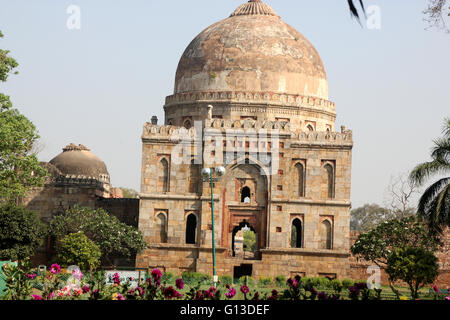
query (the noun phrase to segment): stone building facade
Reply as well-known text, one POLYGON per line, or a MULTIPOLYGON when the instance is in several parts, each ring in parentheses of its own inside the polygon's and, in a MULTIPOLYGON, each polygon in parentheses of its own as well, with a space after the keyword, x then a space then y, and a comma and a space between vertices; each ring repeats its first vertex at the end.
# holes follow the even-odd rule
MULTIPOLYGON (((111 187, 110 176, 104 162, 83 145, 71 144, 63 148, 63 152, 48 162, 40 163, 49 173, 43 187, 32 189, 22 201, 22 204, 38 214, 39 218, 45 223, 49 223, 53 216, 61 214, 75 206, 104 209, 124 223, 137 227, 139 204, 139 199, 123 199, 121 190, 111 187)), ((33 263, 47 265, 54 255, 53 241, 49 238, 43 247, 39 249, 37 253, 33 258, 33 263)), ((124 264, 123 259, 117 256, 117 264, 124 264)))
POLYGON ((178 65, 174 94, 166 98, 164 125, 158 125, 156 117, 144 125, 139 223, 150 248, 136 258, 136 266, 146 268, 156 267, 177 273, 187 270, 212 273, 212 244, 211 185, 201 179, 201 169, 225 166, 226 174, 213 184, 215 244, 218 274, 268 276, 297 274, 311 276, 348 277, 350 273, 349 255, 351 166, 353 141, 352 132, 344 127, 337 131, 335 127, 336 113, 334 104, 328 100, 328 87, 325 69, 319 55, 313 46, 301 33, 282 21, 272 8, 258 0, 251 0, 234 11, 231 16, 209 27, 197 36, 186 49, 178 65), (257 251, 251 261, 235 255, 235 235, 245 226, 256 233, 257 251))

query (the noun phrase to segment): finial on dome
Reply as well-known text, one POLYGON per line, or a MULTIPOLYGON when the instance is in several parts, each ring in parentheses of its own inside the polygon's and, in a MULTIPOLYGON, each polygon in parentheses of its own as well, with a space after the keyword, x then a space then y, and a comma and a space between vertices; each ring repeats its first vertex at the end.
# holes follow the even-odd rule
POLYGON ((63 152, 72 151, 91 151, 87 147, 81 144, 78 145, 78 146, 73 143, 70 144, 63 148, 63 152))
POLYGON ((231 17, 235 16, 248 15, 261 15, 274 16, 278 16, 272 8, 268 5, 263 3, 262 0, 250 0, 246 3, 238 7, 231 15, 231 17))

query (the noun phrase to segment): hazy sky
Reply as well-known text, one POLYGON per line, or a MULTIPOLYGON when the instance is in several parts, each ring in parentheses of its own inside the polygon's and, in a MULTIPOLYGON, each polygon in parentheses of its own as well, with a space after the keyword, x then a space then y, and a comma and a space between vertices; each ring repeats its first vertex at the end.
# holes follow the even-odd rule
MULTIPOLYGON (((171 0, 111 1, 95 0, 50 1, 0 0, 0 28, 6 37, 0 41, 0 47, 9 49, 20 64, 19 75, 11 77, 7 84, 1 84, 0 91, 10 95, 16 107, 34 122, 39 130, 44 148, 39 155, 41 161, 48 161, 61 152, 61 148, 69 143, 84 144, 107 163, 113 185, 140 189, 141 155, 141 136, 143 124, 155 114, 162 121, 164 98, 173 92, 175 71, 181 54, 194 37, 211 24, 225 18, 245 0, 171 0), (66 9, 72 4, 81 8, 81 30, 68 30, 66 9)), ((443 118, 450 115, 450 34, 433 30, 426 32, 422 12, 427 0, 404 0, 366 1, 366 6, 377 5, 381 10, 381 30, 362 29, 350 16, 345 1, 327 0, 266 0, 284 20, 304 34, 318 50, 324 62, 329 80, 330 100, 335 101, 338 115, 336 128, 344 125, 353 130, 355 143, 353 152, 352 187, 353 208, 368 203, 384 203, 390 177, 408 171, 418 163, 428 160, 433 138, 440 136, 443 118)))

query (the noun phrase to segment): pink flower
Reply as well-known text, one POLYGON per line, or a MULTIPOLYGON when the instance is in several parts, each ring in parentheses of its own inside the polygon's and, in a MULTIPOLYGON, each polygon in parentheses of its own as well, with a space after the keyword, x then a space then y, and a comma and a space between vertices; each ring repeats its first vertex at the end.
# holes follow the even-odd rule
POLYGON ((57 264, 52 264, 50 270, 51 273, 54 274, 59 274, 61 270, 61 267, 57 264))
POLYGON ((450 296, 449 296, 444 299, 450 301, 450 296))
POLYGON ((248 287, 244 285, 243 287, 242 285, 240 289, 243 294, 245 294, 249 293, 249 289, 248 287))
POLYGON ((225 296, 229 299, 233 298, 236 294, 237 293, 235 288, 230 288, 228 293, 225 293, 225 296))
POLYGON ((439 293, 439 290, 436 284, 435 286, 434 284, 433 289, 436 293, 439 293))
POLYGON ((82 287, 82 291, 84 294, 89 292, 90 291, 90 287, 87 285, 86 285, 82 287))
POLYGON ((292 288, 297 288, 298 284, 298 281, 296 279, 290 278, 287 281, 288 285, 292 288))
POLYGON ((77 269, 73 271, 72 274, 75 279, 80 280, 82 279, 83 275, 83 274, 80 269, 77 269))
POLYGON ((120 285, 120 275, 117 273, 115 273, 113 277, 113 280, 114 284, 119 285, 120 285))
POLYGON ((158 269, 154 269, 151 274, 152 274, 153 279, 156 281, 157 281, 161 280, 162 276, 162 272, 158 269))
POLYGON ((32 296, 32 300, 43 300, 41 296, 33 294, 32 296))
POLYGON ((26 277, 29 279, 35 279, 37 275, 35 274, 26 274, 26 277))
POLYGON ((125 300, 125 299, 120 293, 118 294, 117 295, 117 299, 120 300, 125 300))
POLYGON ((176 280, 176 285, 177 289, 182 290, 184 288, 184 284, 182 278, 180 278, 176 280))

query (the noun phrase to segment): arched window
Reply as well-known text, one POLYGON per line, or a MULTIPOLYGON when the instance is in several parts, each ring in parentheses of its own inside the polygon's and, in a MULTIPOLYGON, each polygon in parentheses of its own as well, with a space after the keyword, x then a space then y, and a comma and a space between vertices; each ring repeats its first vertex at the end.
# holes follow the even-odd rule
POLYGON ((291 247, 294 248, 302 248, 302 224, 300 220, 301 219, 295 218, 292 223, 291 236, 291 247))
POLYGON ((164 213, 159 213, 156 218, 156 228, 155 228, 157 233, 156 236, 156 242, 159 243, 167 243, 167 219, 164 213))
POLYGON ((158 172, 159 176, 157 188, 159 193, 160 192, 169 192, 169 165, 168 161, 164 158, 159 162, 158 167, 158 172))
POLYGON ((325 170, 327 175, 327 186, 328 190, 327 195, 328 193, 328 198, 332 199, 335 195, 334 184, 335 186, 334 179, 334 169, 330 164, 326 164, 324 167, 325 170))
POLYGON ((244 203, 250 203, 251 201, 251 192, 249 187, 244 187, 241 192, 241 202, 244 203))
POLYGON ((186 229, 186 244, 195 244, 196 242, 196 237, 197 221, 197 217, 193 214, 189 214, 188 218, 187 216, 186 229))
POLYGON ((321 224, 321 228, 320 232, 321 238, 321 249, 332 249, 332 227, 330 221, 326 220, 324 220, 321 224))
POLYGON ((299 197, 304 197, 305 195, 305 172, 304 167, 301 163, 297 163, 295 166, 295 168, 296 170, 294 179, 296 183, 296 196, 299 197))

